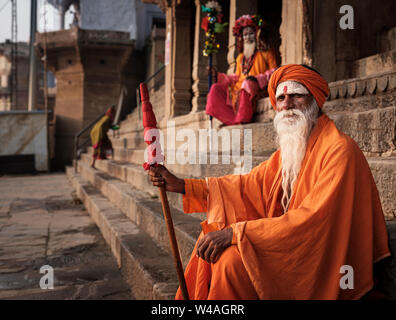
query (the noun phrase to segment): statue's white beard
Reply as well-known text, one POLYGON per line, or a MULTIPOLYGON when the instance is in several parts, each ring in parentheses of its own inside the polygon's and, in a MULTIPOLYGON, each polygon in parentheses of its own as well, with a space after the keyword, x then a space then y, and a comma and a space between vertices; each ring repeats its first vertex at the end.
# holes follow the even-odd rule
POLYGON ((319 108, 314 98, 312 103, 303 111, 297 109, 285 110, 277 113, 274 119, 274 126, 278 136, 278 142, 280 146, 282 165, 282 184, 283 194, 281 202, 285 213, 287 212, 296 181, 298 177, 305 154, 308 139, 312 129, 315 125, 319 114, 319 108))
POLYGON ((252 42, 250 43, 245 41, 243 45, 243 52, 244 56, 248 59, 254 54, 256 47, 256 42, 252 42))

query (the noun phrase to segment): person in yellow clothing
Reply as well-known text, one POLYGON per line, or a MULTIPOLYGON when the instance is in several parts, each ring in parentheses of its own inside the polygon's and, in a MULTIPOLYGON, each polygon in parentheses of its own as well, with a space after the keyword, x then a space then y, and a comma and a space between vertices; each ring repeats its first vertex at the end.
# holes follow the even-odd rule
POLYGON ((91 162, 91 167, 95 168, 95 161, 98 159, 105 159, 107 158, 106 154, 108 150, 113 150, 111 142, 107 134, 108 130, 113 128, 113 123, 115 115, 115 106, 112 106, 107 110, 105 115, 95 124, 90 133, 91 140, 93 148, 93 156, 91 162))
POLYGON ((236 60, 236 70, 235 74, 228 75, 223 73, 217 72, 214 69, 210 70, 218 80, 211 88, 208 96, 206 108, 206 113, 218 119, 225 124, 228 125, 251 122, 255 111, 256 100, 265 92, 271 75, 277 66, 276 54, 274 49, 259 50, 257 45, 260 32, 260 28, 257 16, 244 15, 237 20, 233 29, 233 33, 237 38, 238 50, 241 51, 236 60))

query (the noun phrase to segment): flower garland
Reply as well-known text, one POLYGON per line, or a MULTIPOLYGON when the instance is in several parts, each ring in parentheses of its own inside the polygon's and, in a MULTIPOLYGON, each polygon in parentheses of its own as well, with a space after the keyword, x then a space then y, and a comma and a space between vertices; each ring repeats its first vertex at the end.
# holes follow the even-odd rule
POLYGON ((244 15, 235 21, 235 24, 233 28, 233 34, 237 39, 237 48, 240 53, 243 49, 243 41, 242 30, 246 27, 251 27, 254 29, 256 36, 256 41, 258 42, 260 31, 263 26, 263 22, 262 18, 258 15, 244 15))
POLYGON ((263 23, 263 22, 262 18, 258 15, 244 15, 235 21, 235 25, 233 28, 233 35, 236 37, 241 37, 243 28, 247 27, 251 27, 255 30, 256 34, 258 30, 262 27, 263 23))
POLYGON ((216 1, 208 1, 206 5, 201 6, 203 12, 208 14, 202 20, 201 27, 205 32, 206 38, 203 53, 204 56, 207 56, 213 53, 217 53, 220 46, 216 39, 215 34, 224 32, 224 28, 229 24, 227 22, 222 24, 222 19, 221 8, 220 4, 216 1))

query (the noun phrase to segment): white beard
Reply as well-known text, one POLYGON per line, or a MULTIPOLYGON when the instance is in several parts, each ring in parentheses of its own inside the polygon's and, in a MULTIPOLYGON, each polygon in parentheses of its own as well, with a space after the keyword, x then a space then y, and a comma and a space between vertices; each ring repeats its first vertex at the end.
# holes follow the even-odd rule
POLYGON ((249 43, 245 41, 243 45, 243 53, 246 59, 248 59, 254 54, 256 47, 256 42, 249 43))
POLYGON ((285 110, 277 113, 274 119, 274 126, 278 136, 278 142, 280 146, 282 165, 282 184, 283 194, 281 202, 285 213, 287 212, 296 181, 301 168, 301 165, 305 155, 308 139, 312 129, 315 125, 319 114, 319 108, 314 98, 312 103, 303 111, 297 109, 285 110), (293 117, 285 117, 289 115, 293 117))

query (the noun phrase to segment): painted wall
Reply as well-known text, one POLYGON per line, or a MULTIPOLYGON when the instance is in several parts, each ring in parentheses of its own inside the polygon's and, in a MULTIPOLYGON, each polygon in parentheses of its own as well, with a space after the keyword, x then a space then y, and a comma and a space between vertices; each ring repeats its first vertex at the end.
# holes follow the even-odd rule
POLYGON ((48 171, 48 166, 47 162, 48 156, 47 137, 46 116, 44 112, 40 111, 30 112, 19 111, 15 112, 0 112, 0 156, 13 155, 20 155, 35 154, 35 167, 37 171, 48 171))

